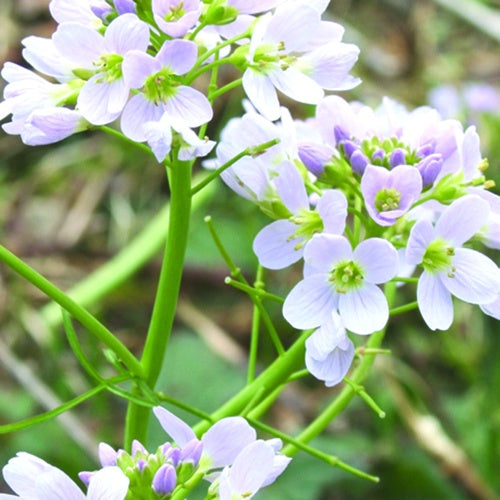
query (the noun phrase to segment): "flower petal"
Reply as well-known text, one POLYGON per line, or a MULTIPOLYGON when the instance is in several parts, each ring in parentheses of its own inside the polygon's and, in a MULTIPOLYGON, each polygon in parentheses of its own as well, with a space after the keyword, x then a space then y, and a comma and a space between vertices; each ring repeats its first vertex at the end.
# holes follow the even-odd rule
POLYGON ((419 280, 417 287, 417 299, 420 312, 428 327, 434 330, 438 329, 442 330, 446 330, 451 326, 453 319, 453 306, 450 292, 446 288, 442 283, 438 276, 428 273, 424 271, 419 280))
POLYGON ((317 204, 316 208, 323 222, 325 232, 339 235, 343 233, 347 216, 347 200, 343 192, 337 190, 325 189, 317 204))
POLYGON ((195 89, 185 86, 179 86, 174 96, 166 101, 165 108, 172 120, 179 119, 183 121, 188 127, 197 127, 211 120, 213 113, 210 103, 202 93, 195 89))
POLYGON ((436 237, 435 230, 430 221, 424 220, 420 220, 412 227, 408 241, 406 252, 406 262, 410 265, 417 265, 421 263, 428 246, 436 237))
POLYGON ((150 40, 149 28, 147 24, 139 20, 135 14, 129 13, 118 16, 112 21, 107 28, 104 36, 108 53, 114 53, 123 55, 130 50, 135 50, 146 51, 150 40))
POLYGON ((370 238, 360 243, 354 251, 353 256, 363 267, 363 275, 366 282, 379 284, 389 281, 397 274, 399 258, 397 252, 391 243, 381 238, 370 238))
POLYGON ((457 248, 451 263, 455 269, 452 274, 440 273, 440 279, 448 291, 463 301, 475 304, 486 304, 492 302, 500 291, 500 271, 496 264, 488 257, 477 251, 464 248, 457 248))
POLYGON ((257 110, 266 118, 270 120, 277 120, 280 116, 280 107, 276 91, 271 81, 267 76, 249 68, 243 74, 242 84, 246 94, 257 110))
POLYGON ((298 261, 302 256, 303 252, 302 247, 297 247, 297 245, 303 242, 302 238, 298 238, 292 237, 297 227, 294 223, 284 219, 275 221, 263 228, 256 236, 253 243, 253 250, 259 260, 260 264, 269 269, 282 269, 298 261))
POLYGON ((88 500, 123 500, 127 494, 129 485, 129 478, 117 467, 105 467, 91 476, 87 495, 88 500))
POLYGON ((329 274, 335 267, 336 262, 343 260, 347 260, 352 258, 352 250, 349 241, 342 236, 323 233, 314 235, 312 239, 307 244, 304 250, 304 260, 307 265, 304 270, 305 277, 316 273, 329 274))
POLYGON ((204 452, 211 458, 210 468, 217 468, 231 465, 242 449, 256 440, 256 432, 243 417, 227 417, 215 423, 202 437, 203 447, 204 452))
POLYGON ((279 165, 276 171, 279 175, 273 180, 281 200, 291 213, 295 214, 301 209, 309 209, 309 203, 307 194, 303 180, 299 172, 293 163, 289 161, 285 161, 279 165))
POLYGON ((179 447, 183 447, 192 440, 197 438, 192 429, 186 423, 169 411, 162 407, 157 406, 153 408, 153 412, 164 430, 175 442, 179 447))
POLYGON ((370 334, 383 328, 387 323, 389 316, 389 311, 386 297, 379 287, 370 283, 365 283, 362 287, 356 290, 352 290, 344 294, 339 294, 339 313, 346 329, 354 333, 362 335, 370 334))
POLYGON ((454 201, 451 205, 444 210, 436 224, 436 232, 443 238, 456 246, 460 246, 481 230, 481 227, 487 223, 489 211, 489 206, 487 202, 476 195, 468 195, 454 201))
POLYGON ((311 104, 319 104, 325 94, 322 89, 316 82, 293 66, 291 66, 284 70, 277 69, 268 73, 269 78, 275 87, 288 97, 299 102, 311 104))
POLYGON ((178 40, 165 41, 162 47, 155 58, 160 61, 162 65, 171 68, 175 74, 182 75, 188 72, 196 62, 198 51, 197 45, 193 42, 186 40, 178 40))
POLYGON ((327 282, 325 275, 321 274, 318 274, 308 277, 296 284, 286 298, 283 307, 283 314, 286 320, 295 328, 302 329, 318 327, 328 321, 331 315, 332 311, 336 309, 337 303, 337 294, 327 282))

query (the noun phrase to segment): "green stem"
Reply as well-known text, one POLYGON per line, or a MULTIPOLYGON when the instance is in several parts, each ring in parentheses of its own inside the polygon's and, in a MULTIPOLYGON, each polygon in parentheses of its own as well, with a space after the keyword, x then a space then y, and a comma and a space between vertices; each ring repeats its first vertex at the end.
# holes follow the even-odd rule
POLYGON ((404 313, 418 308, 418 303, 419 302, 416 301, 409 303, 399 307, 393 308, 390 311, 390 315, 392 316, 404 313))
MULTIPOLYGON (((167 238, 157 292, 141 361, 145 374, 145 382, 150 388, 154 387, 161 370, 173 323, 181 281, 188 233, 191 207, 191 180, 192 162, 184 162, 178 161, 169 169, 170 193, 170 214, 167 238)), ((129 449, 133 439, 145 442, 149 414, 150 410, 131 403, 128 408, 125 433, 125 446, 129 449)))
POLYGON ((144 375, 143 367, 132 353, 100 322, 91 314, 45 278, 0 244, 0 260, 58 304, 86 328, 89 332, 95 336, 115 353, 128 369, 136 376, 140 378, 144 375))
MULTIPOLYGON (((253 311, 251 335, 247 376, 247 384, 251 383, 255 378, 257 359, 259 340, 260 327, 261 315, 260 310, 254 303, 253 311)), ((256 277, 254 285, 256 291, 257 290, 262 291, 263 285, 262 281, 264 272, 263 267, 259 265, 257 269, 256 277)))
MULTIPOLYGON (((305 430, 296 438, 298 442, 307 443, 322 432, 325 428, 329 426, 332 420, 341 413, 357 393, 352 386, 346 385, 339 394, 305 430)), ((368 375, 375 359, 375 355, 365 355, 360 363, 353 373, 350 379, 354 384, 361 384, 368 375)), ((385 328, 371 335, 366 345, 366 349, 378 349, 382 343, 385 333, 385 328)), ((396 288, 394 284, 390 283, 386 285, 386 294, 389 305, 393 302, 396 288)), ((298 448, 292 445, 288 445, 282 452, 289 456, 293 456, 298 452, 298 448)))
POLYGON ((210 97, 212 101, 231 90, 241 85, 242 83, 242 78, 235 80, 220 88, 216 91, 211 94, 210 97))
POLYGON ((366 473, 341 461, 338 457, 328 454, 307 445, 277 430, 272 427, 268 426, 257 420, 249 417, 245 417, 252 426, 253 426, 296 447, 317 458, 333 466, 337 467, 358 477, 375 482, 379 482, 379 478, 375 476, 366 473))

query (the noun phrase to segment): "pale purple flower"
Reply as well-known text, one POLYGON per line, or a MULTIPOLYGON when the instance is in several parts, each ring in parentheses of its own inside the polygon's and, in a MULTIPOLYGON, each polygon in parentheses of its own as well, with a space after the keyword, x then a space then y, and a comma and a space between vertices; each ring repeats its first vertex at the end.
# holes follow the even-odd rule
POLYGON ((152 7, 154 18, 160 29, 165 33, 175 38, 183 36, 197 23, 202 11, 203 5, 199 0, 152 0, 152 7))
POLYGON ((145 51, 149 44, 149 28, 147 24, 141 21, 133 14, 124 14, 111 22, 103 35, 87 26, 72 22, 67 22, 60 25, 53 36, 54 44, 59 52, 92 75, 84 84, 78 97, 77 105, 79 110, 88 121, 96 125, 100 125, 111 122, 120 115, 128 99, 130 87, 125 82, 122 71, 122 63, 125 55, 132 50, 145 51))
POLYGON ((417 298, 420 311, 424 320, 431 329, 447 330, 453 322, 453 312, 452 295, 466 302, 483 305, 495 301, 500 290, 500 272, 496 264, 486 256, 474 250, 462 248, 463 244, 476 234, 487 221, 489 209, 488 203, 474 195, 467 195, 455 201, 443 211, 435 226, 427 220, 418 221, 411 230, 406 252, 406 256, 408 264, 419 264, 424 268, 418 282, 417 298))
POLYGON ((352 363, 354 356, 354 345, 347 335, 339 315, 334 311, 331 318, 311 335, 306 341, 306 355, 305 359, 306 367, 313 376, 320 380, 324 381, 326 386, 329 387, 336 385, 345 377, 352 363))
POLYGON ((230 467, 225 467, 219 477, 218 498, 221 500, 245 499, 254 497, 260 489, 274 481, 278 475, 282 473, 291 459, 281 456, 286 460, 280 460, 279 467, 275 468, 276 455, 275 449, 271 443, 262 440, 258 440, 251 443, 241 450, 230 467))
POLYGON ((288 266, 299 260, 303 254, 303 247, 314 234, 323 232, 337 234, 341 234, 344 230, 347 213, 347 200, 342 192, 335 190, 325 190, 316 205, 315 209, 311 209, 309 200, 302 177, 293 163, 288 161, 281 164, 276 170, 277 176, 272 179, 279 197, 288 212, 288 217, 279 219, 264 227, 257 235, 253 244, 253 249, 258 258, 261 265, 270 269, 280 269, 288 266))
POLYGON ((119 15, 122 15, 126 13, 135 13, 136 11, 136 6, 134 2, 134 0, 114 0, 114 5, 119 15))
POLYGON ((3 478, 17 495, 0 494, 0 499, 19 498, 26 500, 78 500, 82 499, 101 500, 105 498, 109 500, 123 500, 128 492, 129 480, 118 467, 105 467, 91 476, 86 496, 81 490, 66 474, 57 468, 52 466, 41 459, 28 453, 20 452, 3 467, 3 478))
POLYGON ((294 4, 283 3, 272 15, 268 13, 260 18, 254 27, 246 61, 247 67, 243 75, 243 87, 247 95, 259 112, 269 119, 273 120, 278 118, 280 114, 276 88, 292 99, 305 103, 318 104, 324 95, 323 89, 334 90, 342 90, 354 87, 359 81, 350 76, 349 72, 357 58, 359 50, 356 46, 335 41, 312 49, 308 45, 321 25, 321 13, 313 7, 302 3, 294 4))
POLYGON ((133 140, 140 142, 147 139, 147 134, 143 124, 150 122, 160 122, 164 114, 171 124, 179 121, 180 126, 195 127, 207 122, 212 118, 212 109, 208 100, 201 92, 185 85, 179 85, 175 76, 184 74, 191 69, 197 59, 197 47, 195 43, 185 40, 172 40, 164 43, 158 54, 154 57, 144 52, 138 51, 130 51, 123 62, 124 77, 129 87, 141 90, 132 97, 125 107, 121 120, 121 127, 124 134, 133 140))
POLYGON ((86 130, 90 127, 89 123, 84 119, 78 111, 62 107, 54 107, 38 109, 33 111, 26 120, 20 133, 21 139, 26 145, 35 146, 50 144, 60 141, 78 132, 86 130))
POLYGON ((365 170, 361 180, 361 189, 364 199, 366 208, 371 218, 377 222, 380 226, 387 226, 392 225, 409 210, 414 202, 418 200, 422 190, 422 178, 418 170, 411 166, 407 165, 400 165, 390 170, 383 167, 368 165, 365 170))
POLYGON ((238 10, 239 14, 253 14, 267 11, 273 8, 278 4, 283 2, 283 0, 227 0, 227 4, 232 7, 238 10))
POLYGON ((398 253, 390 243, 380 238, 370 238, 360 243, 353 252, 347 239, 342 236, 327 234, 318 234, 313 237, 306 246, 304 252, 304 278, 291 291, 286 298, 283 308, 284 317, 295 328, 303 329, 320 327, 331 319, 332 312, 338 310, 345 328, 357 334, 369 334, 384 327, 389 317, 388 305, 384 293, 377 285, 389 281, 396 275, 398 263, 398 253))
POLYGON ((90 10, 100 19, 105 21, 107 16, 113 12, 111 5, 104 0, 89 0, 90 10))

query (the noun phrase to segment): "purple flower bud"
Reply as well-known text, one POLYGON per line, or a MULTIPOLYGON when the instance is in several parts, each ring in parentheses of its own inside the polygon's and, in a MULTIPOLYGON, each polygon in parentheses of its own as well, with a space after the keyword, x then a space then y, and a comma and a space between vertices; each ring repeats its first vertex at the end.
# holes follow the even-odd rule
POLYGON ((121 15, 127 13, 134 13, 136 12, 136 8, 134 3, 133 0, 114 0, 114 4, 117 11, 119 15, 121 15))
POLYGON ((164 443, 161 447, 161 452, 164 456, 165 458, 168 457, 169 454, 172 448, 172 447, 171 443, 167 442, 168 443, 164 443))
POLYGON ((372 155, 371 160, 372 158, 372 162, 376 163, 378 162, 379 163, 383 162, 383 161, 385 157, 385 151, 382 149, 378 148, 372 155))
POLYGON ((99 460, 102 467, 111 466, 115 466, 117 462, 117 453, 109 444, 102 442, 99 444, 98 451, 99 460))
POLYGON ((87 486, 89 485, 91 479, 95 473, 96 472, 85 471, 81 471, 83 472, 79 472, 78 475, 79 479, 87 486))
POLYGON ((435 149, 435 145, 436 146, 434 141, 431 141, 419 147, 416 152, 417 156, 421 158, 425 158, 424 157, 434 153, 435 149))
POLYGON ((180 460, 181 450, 178 448, 172 448, 168 454, 168 460, 172 463, 174 467, 178 467, 177 466, 180 460))
POLYGON ((139 441, 135 440, 133 440, 131 450, 131 455, 134 456, 139 452, 141 453, 148 454, 147 450, 145 448, 139 441))
POLYGON ((112 9, 110 5, 104 0, 91 0, 90 3, 90 8, 93 13, 99 18, 103 21, 112 11, 112 9))
POLYGON ((433 184, 438 175, 441 170, 443 162, 443 157, 439 154, 431 154, 420 161, 416 166, 420 173, 422 178, 423 183, 423 187, 427 187, 433 184))
POLYGON ((315 176, 319 176, 323 173, 324 165, 330 161, 331 157, 331 151, 326 147, 312 143, 301 143, 298 147, 298 155, 301 160, 309 171, 313 173, 315 176))
POLYGON ((147 461, 142 459, 141 459, 137 461, 136 466, 139 471, 142 472, 147 465, 147 461))
POLYGON ((352 155, 350 159, 351 168, 355 173, 359 175, 363 175, 366 167, 369 163, 368 159, 361 151, 357 150, 352 155))
POLYGON ((334 137, 337 144, 341 142, 349 139, 349 135, 339 126, 337 124, 334 128, 334 137))
POLYGON ((167 495, 171 493, 174 489, 177 481, 177 477, 175 469, 172 465, 168 464, 163 464, 158 470, 154 476, 152 484, 153 489, 157 494, 162 495, 167 495))
POLYGON ((342 142, 342 145, 343 151, 346 157, 350 160, 351 157, 354 152, 359 150, 359 147, 355 142, 348 140, 342 142))
POLYGON ((188 460, 192 462, 194 466, 197 466, 203 450, 203 443, 197 439, 192 439, 182 450, 180 456, 180 461, 188 461, 188 460))
POLYGON ((399 165, 402 165, 406 163, 406 155, 405 151, 401 148, 396 148, 391 153, 389 161, 391 168, 393 168, 399 165))

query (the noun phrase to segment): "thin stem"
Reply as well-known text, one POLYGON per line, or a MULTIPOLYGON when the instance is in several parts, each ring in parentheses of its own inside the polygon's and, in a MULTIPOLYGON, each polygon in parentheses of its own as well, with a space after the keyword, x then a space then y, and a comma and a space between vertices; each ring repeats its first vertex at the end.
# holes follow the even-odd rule
POLYGON ((229 64, 229 58, 217 59, 201 67, 196 71, 192 75, 191 73, 188 80, 187 78, 186 85, 192 84, 191 83, 204 73, 220 66, 224 64, 229 64))
MULTIPOLYGON (((251 383, 255 378, 257 360, 261 317, 260 309, 254 304, 253 310, 251 334, 247 378, 247 384, 251 383)), ((256 290, 262 291, 263 285, 262 281, 264 272, 263 267, 259 265, 257 269, 256 278, 254 285, 256 290)))
POLYGON ((161 392, 157 391, 155 394, 160 401, 171 404, 181 409, 186 411, 191 414, 209 422, 212 424, 214 423, 210 414, 204 412, 192 406, 170 397, 161 392))
POLYGON ((242 291, 243 291, 249 295, 253 295, 261 299, 268 299, 278 303, 283 304, 285 299, 274 294, 273 294, 261 289, 253 287, 245 283, 241 282, 227 276, 224 281, 226 285, 227 284, 242 291))
MULTIPOLYGON (((170 214, 167 238, 157 291, 151 319, 141 360, 145 375, 145 382, 150 388, 154 387, 161 370, 173 323, 181 281, 189 226, 191 203, 191 178, 192 162, 185 162, 177 161, 168 172, 170 184, 170 214)), ((149 410, 130 403, 126 423, 125 446, 129 448, 134 438, 144 443, 147 433, 147 425, 149 410)))
POLYGON ((381 409, 370 395, 366 392, 365 387, 361 385, 356 383, 347 377, 344 377, 344 381, 354 390, 377 415, 378 417, 382 419, 386 417, 386 413, 381 409))
POLYGON ((241 85, 242 83, 242 78, 233 81, 220 88, 216 91, 211 94, 210 98, 212 101, 231 90, 241 85))
POLYGON ((106 380, 101 384, 93 388, 81 395, 51 410, 35 416, 10 424, 0 426, 0 434, 5 434, 17 431, 45 421, 55 417, 84 402, 102 391, 107 389, 108 384, 115 383, 126 380, 126 377, 114 377, 114 378, 106 380))
POLYGON ((253 426, 276 437, 313 456, 333 466, 337 467, 358 477, 375 482, 379 482, 379 478, 362 471, 341 461, 338 457, 325 453, 301 442, 284 433, 281 432, 272 427, 268 426, 257 420, 249 417, 246 417, 249 423, 253 426))
POLYGON ((95 336, 115 353, 117 356, 132 373, 138 377, 142 377, 144 373, 142 366, 132 353, 100 322, 91 314, 45 278, 0 244, 0 260, 57 303, 86 328, 89 332, 95 336))
POLYGON ((151 156, 154 156, 154 154, 150 147, 142 143, 137 142, 130 139, 119 131, 108 126, 100 126, 96 127, 108 134, 118 138, 137 148, 151 156))
POLYGON ((390 309, 390 315, 392 316, 404 313, 418 308, 418 303, 419 302, 415 301, 404 305, 390 309))

